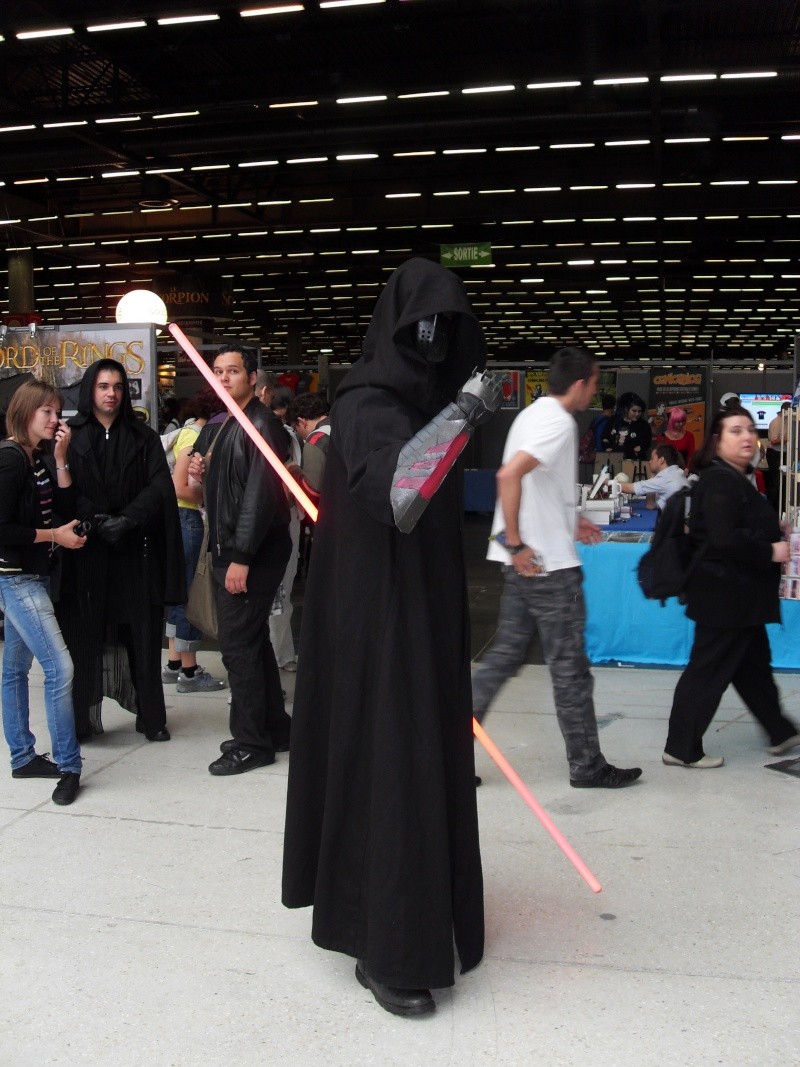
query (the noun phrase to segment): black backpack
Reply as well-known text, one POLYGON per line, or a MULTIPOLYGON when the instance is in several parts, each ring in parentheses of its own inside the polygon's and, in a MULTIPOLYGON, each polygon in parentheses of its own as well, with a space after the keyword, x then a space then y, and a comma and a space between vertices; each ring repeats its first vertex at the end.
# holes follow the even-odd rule
POLYGON ((637 570, 637 578, 645 598, 660 600, 663 605, 668 598, 675 596, 684 604, 685 600, 684 590, 695 566, 705 551, 705 545, 696 548, 687 531, 686 525, 688 509, 687 504, 691 499, 691 486, 680 490, 670 496, 657 523, 650 549, 640 560, 637 570))

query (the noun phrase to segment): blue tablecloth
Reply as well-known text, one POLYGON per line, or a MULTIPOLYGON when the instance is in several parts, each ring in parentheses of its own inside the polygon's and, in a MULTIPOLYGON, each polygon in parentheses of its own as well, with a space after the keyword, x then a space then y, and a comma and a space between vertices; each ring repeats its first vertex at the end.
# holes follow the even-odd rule
POLYGON ((654 509, 650 510, 644 508, 640 506, 631 517, 614 523, 602 526, 603 530, 611 532, 616 531, 622 531, 645 532, 654 530, 658 511, 654 509))
POLYGON ((469 512, 478 512, 493 513, 495 508, 496 488, 496 469, 465 469, 464 474, 464 511, 469 512))
MULTIPOLYGON (((686 618, 683 606, 675 599, 669 600, 663 608, 658 601, 646 600, 636 581, 636 566, 649 545, 605 542, 594 546, 578 546, 583 567, 587 610, 586 638, 588 656, 593 663, 620 662, 639 664, 686 665, 693 638, 694 624, 686 618)), ((781 601, 783 623, 768 626, 774 668, 800 669, 800 601, 781 601)))

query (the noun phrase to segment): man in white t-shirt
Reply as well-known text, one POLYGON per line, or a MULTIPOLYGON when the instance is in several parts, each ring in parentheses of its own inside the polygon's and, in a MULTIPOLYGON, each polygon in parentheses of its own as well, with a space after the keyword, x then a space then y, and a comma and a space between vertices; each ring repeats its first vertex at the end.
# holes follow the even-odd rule
POLYGON ((595 543, 600 540, 599 528, 577 513, 576 498, 578 432, 573 413, 587 409, 597 388, 598 368, 592 356, 582 348, 570 347, 559 350, 551 360, 548 377, 549 393, 521 412, 511 426, 497 478, 498 496, 488 558, 505 564, 505 582, 496 637, 473 676, 473 709, 478 722, 483 719, 500 687, 522 666, 533 634, 538 629, 545 659, 552 678, 557 717, 566 745, 572 787, 622 788, 640 777, 641 768, 620 769, 608 764, 600 750, 593 698, 593 681, 585 648, 585 614, 580 563, 574 542, 595 543))

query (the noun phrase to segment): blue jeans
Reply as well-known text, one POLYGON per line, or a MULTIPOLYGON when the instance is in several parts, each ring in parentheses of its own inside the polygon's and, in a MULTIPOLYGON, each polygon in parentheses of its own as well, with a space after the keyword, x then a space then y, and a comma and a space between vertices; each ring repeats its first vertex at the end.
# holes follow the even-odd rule
POLYGON ((585 650, 585 607, 582 589, 582 573, 579 567, 558 570, 537 578, 521 577, 510 567, 506 567, 497 632, 491 647, 483 657, 472 679, 474 716, 482 722, 496 694, 506 681, 515 675, 524 662, 531 639, 538 629, 544 657, 551 675, 557 718, 566 746, 571 780, 590 778, 606 765, 599 743, 593 696, 593 680, 585 650))
MULTIPOLYGON (((178 508, 186 568, 186 583, 188 591, 194 577, 199 557, 204 531, 203 519, 199 510, 183 507, 178 508)), ((200 647, 202 633, 188 622, 185 613, 185 605, 172 605, 167 608, 165 632, 168 638, 173 638, 176 652, 194 652, 200 647)))
POLYGON ((81 773, 81 757, 76 735, 72 696, 73 664, 57 622, 49 595, 49 578, 22 574, 0 578, 0 606, 5 616, 5 645, 2 668, 2 714, 5 737, 10 749, 12 771, 21 768, 34 758, 36 740, 29 727, 29 672, 34 655, 43 668, 45 707, 54 761, 62 772, 81 773))

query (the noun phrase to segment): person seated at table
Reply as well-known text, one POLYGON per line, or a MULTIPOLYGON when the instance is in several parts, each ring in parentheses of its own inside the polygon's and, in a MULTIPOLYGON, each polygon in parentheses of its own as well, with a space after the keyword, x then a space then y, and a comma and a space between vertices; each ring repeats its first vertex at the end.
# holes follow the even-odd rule
POLYGON ((690 485, 684 473, 679 453, 672 445, 658 444, 652 448, 648 460, 648 467, 652 475, 650 479, 634 482, 630 482, 625 474, 617 474, 617 481, 621 483, 622 492, 637 497, 643 497, 654 493, 656 500, 656 505, 662 512, 669 497, 679 490, 690 485))
POLYGON ((687 417, 686 411, 679 407, 675 407, 670 412, 664 432, 657 437, 656 443, 670 445, 682 456, 682 467, 686 468, 696 448, 694 435, 686 429, 687 417))
POLYGON ((621 452, 624 460, 636 461, 645 458, 652 440, 652 432, 649 422, 644 418, 645 402, 637 394, 631 393, 621 399, 621 409, 617 416, 607 421, 602 436, 603 451, 621 452))

